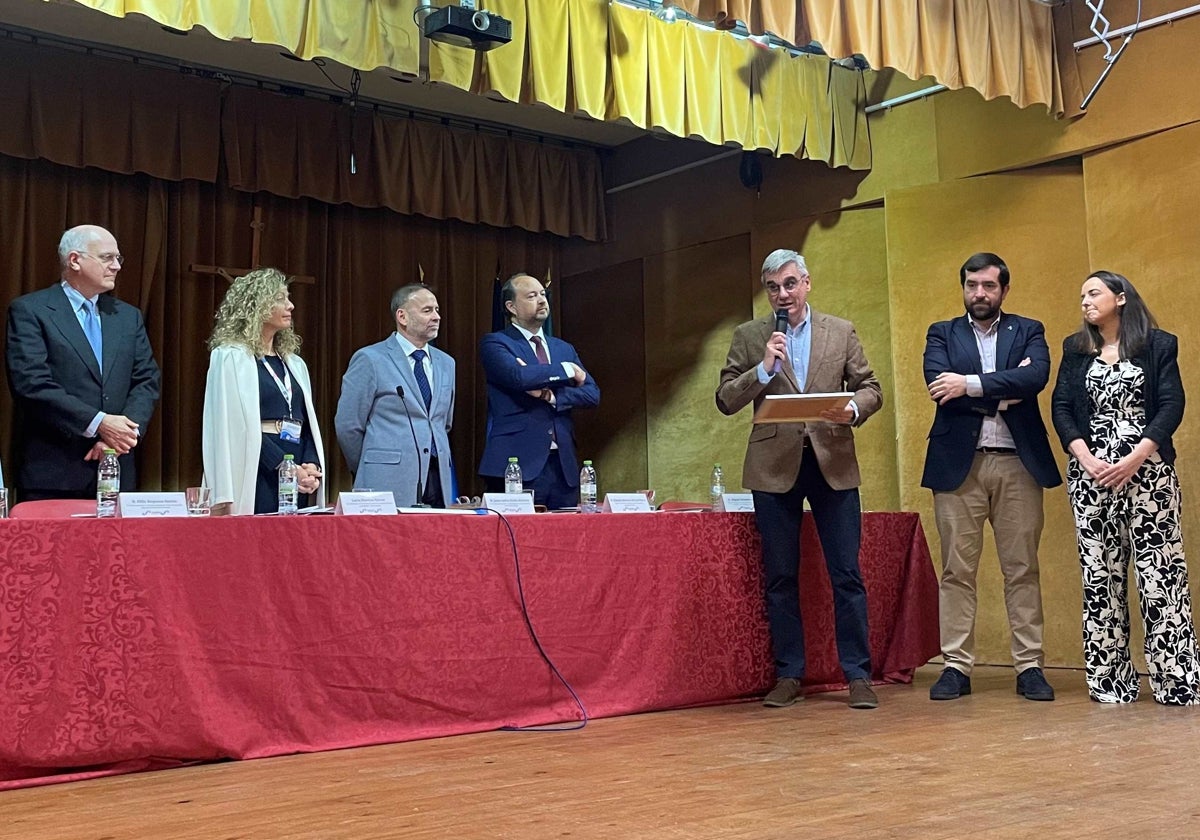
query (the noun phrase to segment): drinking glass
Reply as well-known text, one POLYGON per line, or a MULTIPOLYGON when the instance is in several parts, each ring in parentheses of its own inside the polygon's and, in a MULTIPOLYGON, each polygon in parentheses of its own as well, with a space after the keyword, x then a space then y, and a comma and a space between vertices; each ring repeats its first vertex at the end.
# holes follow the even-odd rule
POLYGON ((207 487, 188 487, 186 490, 186 501, 188 512, 190 516, 209 516, 211 512, 211 489, 207 487))

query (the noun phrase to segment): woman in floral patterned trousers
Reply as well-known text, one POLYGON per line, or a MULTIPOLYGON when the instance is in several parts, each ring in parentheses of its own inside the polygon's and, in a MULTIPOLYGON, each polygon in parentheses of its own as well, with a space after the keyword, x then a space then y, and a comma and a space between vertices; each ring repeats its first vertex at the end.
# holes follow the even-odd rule
POLYGON ((1099 270, 1088 277, 1081 291, 1084 326, 1064 341, 1063 358, 1051 404, 1055 428, 1068 454, 1067 487, 1074 515, 1083 579, 1083 642, 1088 688, 1092 700, 1110 703, 1132 702, 1139 697, 1139 677, 1131 659, 1129 642, 1128 567, 1132 563, 1139 591, 1145 634, 1145 653, 1154 700, 1168 705, 1200 704, 1200 672, 1180 523, 1180 495, 1171 436, 1182 420, 1184 395, 1177 359, 1177 338, 1160 330, 1133 285, 1121 275, 1099 270))

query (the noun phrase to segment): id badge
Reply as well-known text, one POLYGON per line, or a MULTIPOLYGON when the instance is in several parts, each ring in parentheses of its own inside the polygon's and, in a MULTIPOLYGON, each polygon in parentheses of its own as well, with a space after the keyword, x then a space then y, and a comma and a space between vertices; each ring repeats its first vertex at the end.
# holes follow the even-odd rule
POLYGON ((279 435, 282 440, 295 443, 299 443, 301 439, 302 423, 292 420, 285 420, 281 422, 279 435))

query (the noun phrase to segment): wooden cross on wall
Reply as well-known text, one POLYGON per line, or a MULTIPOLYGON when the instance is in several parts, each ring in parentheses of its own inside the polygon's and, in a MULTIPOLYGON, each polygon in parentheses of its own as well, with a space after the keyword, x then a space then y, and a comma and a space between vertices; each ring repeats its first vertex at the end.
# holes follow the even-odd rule
MULTIPOLYGON (((261 267, 260 258, 261 232, 265 226, 262 220, 262 208, 256 204, 253 209, 252 228, 251 268, 230 268, 219 266, 193 264, 189 266, 189 271, 196 273, 222 276, 226 281, 231 282, 237 277, 242 276, 257 268, 261 267)), ((308 275, 289 275, 293 282, 305 284, 316 284, 316 278, 308 275)))

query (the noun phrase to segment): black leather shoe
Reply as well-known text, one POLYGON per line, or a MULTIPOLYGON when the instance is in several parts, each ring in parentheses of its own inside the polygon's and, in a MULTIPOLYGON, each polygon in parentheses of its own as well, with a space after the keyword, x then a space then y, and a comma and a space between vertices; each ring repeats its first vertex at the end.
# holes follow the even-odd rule
POLYGON ((952 700, 972 693, 970 678, 955 668, 947 667, 942 672, 939 678, 930 689, 930 700, 952 700))
POLYGON ((1017 675, 1016 686, 1016 692, 1027 699, 1038 701, 1053 701, 1055 697, 1054 690, 1045 679, 1042 669, 1036 667, 1025 670, 1017 675))

